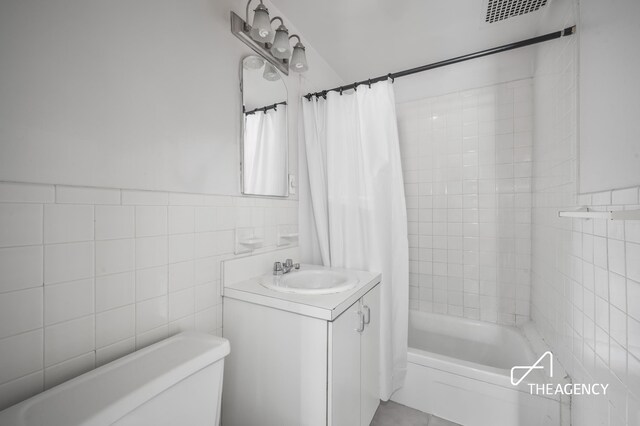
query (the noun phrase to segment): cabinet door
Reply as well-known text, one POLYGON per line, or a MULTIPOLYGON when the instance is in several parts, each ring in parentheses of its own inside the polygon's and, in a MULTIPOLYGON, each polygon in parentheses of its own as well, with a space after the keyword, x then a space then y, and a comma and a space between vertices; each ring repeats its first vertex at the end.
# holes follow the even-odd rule
POLYGON ((379 368, 380 334, 380 283, 362 298, 362 310, 368 322, 361 336, 361 426, 369 426, 380 402, 379 395, 379 368))
POLYGON ((361 384, 360 365, 361 360, 360 343, 361 333, 357 331, 360 325, 360 302, 357 301, 329 325, 329 368, 330 374, 329 413, 330 425, 337 426, 351 426, 360 424, 360 388, 361 384))

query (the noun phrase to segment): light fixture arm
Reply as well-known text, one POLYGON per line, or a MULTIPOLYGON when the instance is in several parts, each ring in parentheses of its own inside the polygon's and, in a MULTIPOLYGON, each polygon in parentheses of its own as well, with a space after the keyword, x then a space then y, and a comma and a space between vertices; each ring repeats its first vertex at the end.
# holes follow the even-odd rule
MULTIPOLYGON (((249 22, 249 11, 250 5, 253 0, 248 0, 246 7, 245 22, 246 20, 247 26, 249 22)), ((260 0, 260 4, 263 4, 263 0, 260 0)))
POLYGON ((272 18, 270 22, 272 23, 276 20, 279 20, 282 27, 283 25, 284 27, 284 22, 282 18, 278 16, 277 16, 273 18, 272 18))
POLYGON ((300 38, 297 34, 292 34, 294 35, 289 36, 289 40, 290 40, 295 37, 296 39, 297 37, 298 42, 301 43, 301 39, 300 38))

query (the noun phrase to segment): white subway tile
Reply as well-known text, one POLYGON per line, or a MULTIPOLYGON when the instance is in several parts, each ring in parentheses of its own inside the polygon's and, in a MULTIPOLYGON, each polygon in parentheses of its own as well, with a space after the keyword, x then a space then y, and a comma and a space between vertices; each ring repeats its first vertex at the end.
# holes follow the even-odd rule
POLYGON ((97 277, 95 281, 96 290, 95 299, 95 304, 96 312, 100 312, 133 303, 135 300, 135 276, 133 271, 97 277))
POLYGON ((168 234, 175 234, 194 233, 194 228, 195 212, 194 207, 184 206, 168 206, 168 234))
MULTIPOLYGON (((161 326, 166 325, 168 321, 167 317, 168 313, 167 296, 163 296, 143 301, 136 304, 136 331, 138 335, 145 332, 161 326)), ((139 348, 138 344, 135 345, 139 348)))
POLYGON ((164 265, 168 263, 168 241, 166 236, 157 237, 137 238, 135 241, 135 250, 136 268, 140 269, 164 265))
POLYGON ((135 224, 136 236, 139 237, 163 235, 167 235, 167 207, 161 206, 137 206, 135 209, 135 224))
POLYGON ((89 241, 94 239, 94 207, 90 205, 56 204, 49 204, 44 206, 44 244, 89 241))
POLYGON ((121 204, 120 189, 97 188, 85 187, 60 186, 56 186, 56 203, 86 204, 121 204))
POLYGON ((168 324, 168 328, 169 336, 172 336, 176 334, 181 332, 195 330, 195 315, 192 314, 171 322, 168 324))
POLYGON ((168 336, 168 324, 165 324, 150 330, 146 332, 138 333, 136 336, 136 350, 138 350, 157 342, 167 338, 168 336))
POLYGON ((203 284, 203 283, 215 281, 220 279, 220 259, 213 257, 208 257, 195 260, 194 267, 195 265, 195 284, 203 284))
POLYGON ((97 241, 95 247, 96 276, 111 274, 133 270, 135 267, 135 239, 123 239, 121 240, 115 240, 97 241))
POLYGON ((638 204, 638 187, 632 188, 612 191, 612 204, 617 205, 627 205, 638 204))
MULTIPOLYGON (((44 390, 43 386, 44 380, 42 370, 33 373, 0 385, 0 410, 3 410, 11 406, 27 399, 43 391, 44 390)), ((0 366, 2 363, 0 360, 0 366)))
POLYGON ((169 263, 179 262, 189 260, 194 258, 194 234, 180 234, 178 235, 170 235, 168 238, 168 259, 169 263))
POLYGON ((608 260, 609 268, 611 271, 624 276, 625 274, 625 246, 623 241, 608 239, 608 260))
POLYGON ((133 304, 100 313, 96 315, 96 347, 101 348, 106 346, 131 337, 135 336, 135 306, 133 304))
MULTIPOLYGON (((627 277, 637 282, 640 282, 640 244, 630 243, 626 243, 626 257, 627 277)), ((635 301, 639 303, 640 301, 635 301)))
POLYGON ((216 305, 219 300, 219 287, 216 282, 210 282, 195 286, 194 290, 195 292, 195 311, 198 312, 216 305))
POLYGON ((626 241, 636 243, 640 243, 640 221, 625 221, 624 224, 625 233, 625 237, 626 241))
POLYGON ((593 248, 594 252, 593 257, 594 264, 604 269, 608 269, 607 258, 608 258, 607 251, 607 240, 602 237, 593 237, 593 248))
POLYGON ((171 292, 194 286, 194 261, 188 261, 186 262, 177 263, 169 265, 168 272, 168 291, 171 292))
POLYGON ((627 282, 627 292, 628 310, 628 314, 632 317, 639 321, 640 321, 640 303, 637 302, 640 301, 640 283, 629 279, 627 282))
POLYGON ((606 192, 601 192, 592 194, 592 202, 594 206, 606 206, 611 205, 611 191, 604 191, 606 192))
POLYGON ((0 294, 0 339, 20 333, 42 327, 43 323, 43 295, 42 288, 34 288, 30 289, 4 293, 0 294))
POLYGON ((144 205, 151 206, 153 205, 164 206, 168 205, 169 200, 169 196, 167 192, 148 191, 130 190, 122 190, 122 205, 144 205))
POLYGON ((55 191, 53 185, 45 185, 21 183, 0 182, 0 202, 23 203, 53 203, 55 199, 55 191))
POLYGON ((95 350, 95 329, 94 316, 90 315, 85 317, 54 325, 45 328, 44 353, 45 367, 51 366, 89 352, 95 350))
POLYGON ((96 351, 96 366, 101 366, 131 353, 135 351, 135 338, 132 337, 102 348, 98 348, 96 351))
POLYGON ((609 272, 609 299, 611 304, 615 306, 619 309, 625 311, 627 310, 626 280, 624 276, 609 272))
POLYGON ((49 245, 44 247, 44 283, 47 284, 71 281, 92 277, 94 273, 94 245, 91 241, 81 243, 73 243, 49 245))
POLYGON ((43 240, 43 209, 42 205, 34 204, 11 204, 0 203, 0 247, 5 247, 31 245, 42 244, 43 240))
POLYGON ((19 290, 43 285, 43 246, 26 246, 24 247, 4 248, 0 249, 0 281, 0 292, 19 290))
POLYGON ((46 286, 44 290, 44 301, 45 325, 49 325, 85 316, 94 313, 94 284, 93 279, 86 279, 77 281, 46 286))
POLYGON ((168 283, 168 274, 167 265, 163 266, 139 270, 136 271, 136 301, 140 301, 164 295, 167 293, 168 283))
POLYGON ((95 239, 98 240, 131 238, 135 236, 134 227, 135 220, 134 207, 130 206, 95 206, 95 239))
POLYGON ((195 206, 199 206, 203 205, 204 201, 204 196, 200 194, 176 193, 169 193, 169 205, 195 206))
POLYGON ((43 367, 43 329, 39 329, 29 332, 20 334, 0 340, 0 383, 5 383, 42 369, 43 367))
POLYGON ((45 389, 49 389, 75 377, 92 370, 95 368, 95 353, 92 351, 60 363, 52 366, 45 369, 44 373, 45 389))
POLYGON ((195 329, 199 331, 209 333, 214 331, 218 327, 217 320, 217 307, 212 307, 196 313, 195 316, 195 329))
POLYGON ((218 226, 218 216, 217 211, 222 208, 217 207, 196 207, 195 210, 194 222, 194 226, 195 232, 206 232, 213 231, 219 229, 218 226))
POLYGON ((194 313, 195 307, 195 295, 194 288, 192 287, 177 292, 169 293, 168 299, 169 317, 169 321, 174 321, 178 319, 194 313))

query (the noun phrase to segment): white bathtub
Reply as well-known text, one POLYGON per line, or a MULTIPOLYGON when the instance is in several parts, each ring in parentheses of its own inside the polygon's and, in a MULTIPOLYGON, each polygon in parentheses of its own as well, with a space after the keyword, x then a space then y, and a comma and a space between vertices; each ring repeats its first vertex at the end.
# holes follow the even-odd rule
POLYGON ((415 311, 411 311, 409 321, 409 344, 407 378, 404 386, 391 397, 393 401, 468 426, 560 426, 568 423, 567 409, 563 410, 560 400, 531 395, 526 384, 534 382, 545 383, 551 381, 541 372, 534 372, 518 388, 510 384, 510 370, 515 365, 532 365, 537 359, 524 336, 515 328, 449 316, 415 311))

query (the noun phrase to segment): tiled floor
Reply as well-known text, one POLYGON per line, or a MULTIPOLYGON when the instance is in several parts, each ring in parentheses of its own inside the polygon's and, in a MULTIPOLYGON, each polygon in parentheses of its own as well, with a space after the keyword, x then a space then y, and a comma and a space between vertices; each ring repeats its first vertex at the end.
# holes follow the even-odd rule
POLYGON ((396 403, 391 401, 381 403, 372 421, 371 426, 463 426, 443 419, 396 403))

